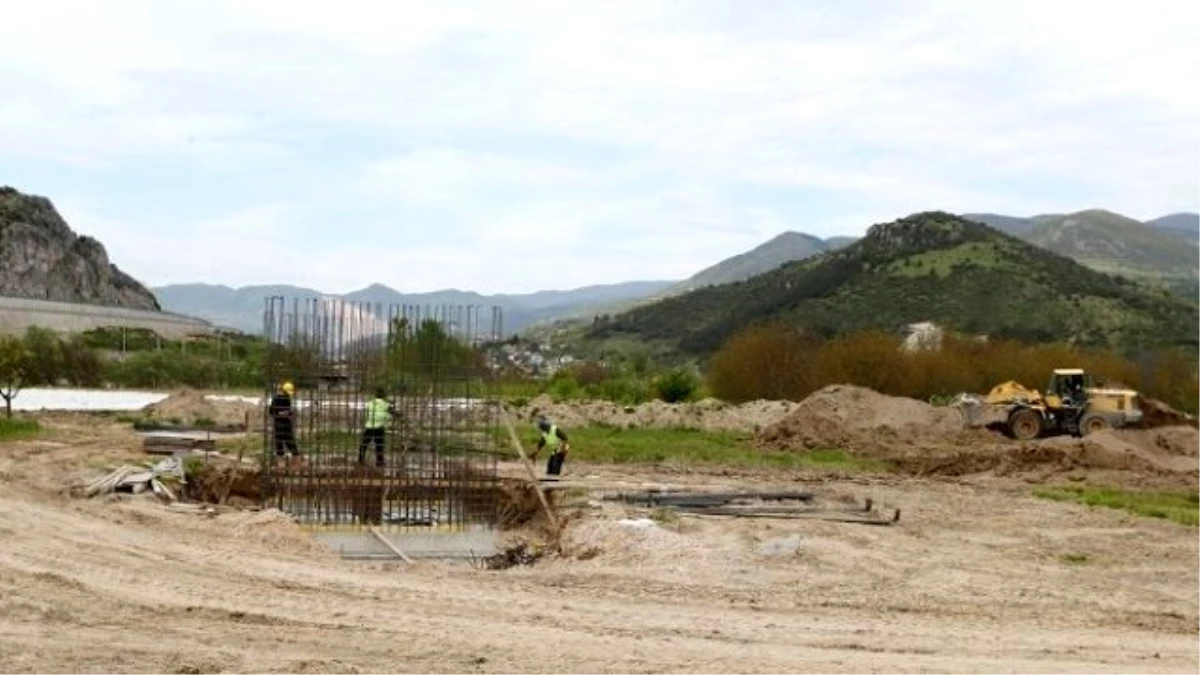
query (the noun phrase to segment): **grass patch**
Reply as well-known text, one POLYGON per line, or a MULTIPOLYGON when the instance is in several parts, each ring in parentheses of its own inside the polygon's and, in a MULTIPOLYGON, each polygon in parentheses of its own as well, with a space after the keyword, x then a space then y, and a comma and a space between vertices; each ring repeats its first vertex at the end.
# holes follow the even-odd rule
POLYGON ((694 464, 789 468, 820 468, 853 471, 882 471, 885 467, 881 463, 854 457, 838 449, 816 450, 805 453, 794 453, 760 450, 751 446, 745 436, 726 432, 709 432, 689 429, 623 428, 597 426, 568 429, 571 440, 571 457, 579 461, 602 463, 641 463, 652 464, 670 462, 694 464))
POLYGON ((35 437, 41 430, 39 422, 34 419, 8 418, 0 418, 0 440, 19 440, 35 437))
POLYGON ((1152 492, 1130 491, 1112 488, 1078 487, 1054 487, 1035 490, 1035 496, 1056 501, 1067 501, 1122 510, 1140 516, 1170 520, 1184 525, 1195 526, 1200 525, 1200 492, 1195 490, 1176 492, 1152 492))

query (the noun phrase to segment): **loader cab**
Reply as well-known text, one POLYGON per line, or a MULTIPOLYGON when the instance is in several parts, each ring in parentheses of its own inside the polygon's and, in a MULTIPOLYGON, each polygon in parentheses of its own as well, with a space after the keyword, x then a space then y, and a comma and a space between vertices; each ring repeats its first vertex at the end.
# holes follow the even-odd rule
POLYGON ((1087 392, 1092 386, 1091 376, 1081 369, 1057 369, 1053 372, 1046 390, 1047 394, 1053 394, 1060 398, 1064 406, 1073 407, 1083 406, 1087 398, 1087 392))

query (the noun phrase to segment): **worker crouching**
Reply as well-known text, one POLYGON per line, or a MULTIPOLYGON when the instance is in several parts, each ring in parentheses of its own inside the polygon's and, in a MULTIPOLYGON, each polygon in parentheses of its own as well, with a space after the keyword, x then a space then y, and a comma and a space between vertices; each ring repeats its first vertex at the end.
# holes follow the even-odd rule
POLYGON ((532 458, 534 462, 543 448, 547 449, 552 453, 548 459, 546 473, 548 478, 556 479, 561 473, 569 448, 568 437, 557 425, 544 418, 539 418, 537 426, 541 434, 532 458))

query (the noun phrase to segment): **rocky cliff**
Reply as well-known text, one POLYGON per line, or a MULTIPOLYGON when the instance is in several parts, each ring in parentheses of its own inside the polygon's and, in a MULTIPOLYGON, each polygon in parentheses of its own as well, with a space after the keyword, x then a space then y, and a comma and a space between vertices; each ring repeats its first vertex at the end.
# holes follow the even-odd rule
POLYGON ((111 264, 102 243, 90 237, 76 235, 58 213, 51 202, 44 197, 24 194, 10 187, 0 185, 0 296, 5 296, 125 307, 134 309, 161 310, 155 296, 143 285, 111 264))

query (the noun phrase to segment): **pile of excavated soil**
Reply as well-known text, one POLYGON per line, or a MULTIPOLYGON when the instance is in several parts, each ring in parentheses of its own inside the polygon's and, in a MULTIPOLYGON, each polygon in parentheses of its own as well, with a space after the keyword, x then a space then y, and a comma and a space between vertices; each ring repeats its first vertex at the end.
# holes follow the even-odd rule
POLYGON ((1184 426, 1106 431, 1079 438, 1062 436, 1021 443, 980 428, 965 429, 959 413, 951 408, 938 408, 916 400, 884 395, 861 387, 836 385, 822 389, 800 403, 791 415, 764 430, 757 438, 765 448, 798 451, 826 448, 838 448, 859 456, 884 460, 901 471, 919 475, 961 475, 980 474, 1036 476, 1045 479, 1058 474, 1083 471, 1113 472, 1137 477, 1138 481, 1163 485, 1194 486, 1200 473, 1196 458, 1200 439, 1195 428, 1184 426))
POLYGON ((1135 444, 1148 451, 1155 452, 1161 451, 1173 455, 1195 458, 1200 454, 1200 430, 1193 426, 1167 426, 1146 430, 1123 429, 1111 432, 1128 441, 1135 444))
POLYGON ((1136 478, 1131 482, 1195 488, 1200 470, 1194 456, 1187 456, 1188 449, 1169 439, 1168 435, 1126 430, 1119 432, 1105 431, 1082 438, 1063 436, 1028 442, 1000 442, 960 445, 952 449, 941 446, 926 454, 911 453, 891 458, 893 464, 902 470, 920 475, 968 475, 986 472, 998 475, 1035 475, 1046 479, 1063 473, 1080 473, 1125 474, 1136 478))
POLYGON ((964 429, 962 417, 955 409, 939 408, 914 399, 884 395, 866 388, 850 385, 830 385, 814 393, 798 404, 789 415, 763 430, 758 438, 768 446, 784 449, 811 449, 832 448, 853 449, 870 452, 878 445, 912 445, 959 435, 974 435, 964 429))
POLYGON ((209 420, 218 425, 242 425, 246 423, 246 414, 250 413, 251 424, 257 419, 259 407, 251 403, 225 400, 215 401, 206 398, 202 392, 186 389, 180 389, 163 400, 145 407, 141 410, 151 419, 160 420, 178 419, 181 424, 190 425, 200 420, 209 420))
POLYGON ((657 400, 633 406, 626 406, 607 401, 581 401, 565 403, 556 402, 548 396, 542 395, 511 411, 517 418, 526 421, 533 421, 542 415, 567 429, 580 426, 603 425, 624 428, 684 428, 711 431, 724 431, 756 433, 790 414, 798 405, 790 401, 756 401, 735 405, 713 399, 684 403, 667 403, 657 400))
POLYGON ((1200 427, 1200 420, 1195 416, 1175 409, 1160 400, 1144 397, 1139 397, 1139 406, 1143 416, 1141 427, 1186 426, 1196 428, 1200 427))

